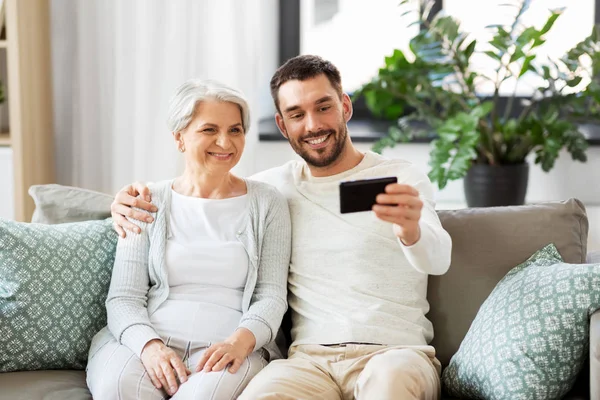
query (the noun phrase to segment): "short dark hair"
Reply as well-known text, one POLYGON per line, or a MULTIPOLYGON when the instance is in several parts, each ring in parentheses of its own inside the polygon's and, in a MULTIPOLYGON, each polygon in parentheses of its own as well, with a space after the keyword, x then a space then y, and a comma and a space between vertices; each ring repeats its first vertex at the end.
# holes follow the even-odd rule
POLYGON ((290 59, 277 69, 270 82, 270 88, 272 97, 278 112, 280 112, 278 98, 279 87, 288 81, 293 80, 298 80, 302 81, 316 77, 322 74, 326 76, 333 87, 336 91, 340 99, 342 98, 342 88, 340 72, 334 64, 316 55, 300 55, 290 59))

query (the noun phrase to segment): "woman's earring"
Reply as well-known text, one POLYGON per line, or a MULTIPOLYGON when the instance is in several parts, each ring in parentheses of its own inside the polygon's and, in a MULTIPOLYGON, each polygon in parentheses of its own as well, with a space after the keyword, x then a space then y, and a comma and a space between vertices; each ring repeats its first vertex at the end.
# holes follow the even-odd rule
POLYGON ((179 142, 181 143, 179 147, 180 148, 178 148, 181 153, 185 152, 185 147, 183 143, 184 142, 179 142))

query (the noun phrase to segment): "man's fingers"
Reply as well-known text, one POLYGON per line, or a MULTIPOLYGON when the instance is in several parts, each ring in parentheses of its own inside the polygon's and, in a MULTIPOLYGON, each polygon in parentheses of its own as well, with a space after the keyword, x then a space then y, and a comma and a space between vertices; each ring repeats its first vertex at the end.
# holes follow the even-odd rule
POLYGON ((181 360, 177 357, 173 357, 171 360, 171 364, 175 370, 179 379, 179 382, 183 383, 187 381, 187 370, 185 366, 181 360))
POLYGON ((118 214, 113 214, 113 223, 119 225, 119 226, 132 232, 139 233, 141 232, 141 230, 138 226, 131 222, 121 214, 116 213, 118 214))
POLYGON ((229 368, 229 372, 232 374, 234 374, 238 371, 241 366, 243 362, 242 360, 236 358, 236 359, 233 360, 233 362, 229 368))
POLYGON ((153 218, 150 214, 145 211, 138 210, 128 206, 120 204, 117 204, 112 207, 112 215, 120 215, 131 218, 137 220, 147 222, 153 222, 153 218))
POLYGON ((385 192, 389 194, 396 193, 394 194, 404 193, 409 194, 414 196, 418 196, 419 192, 413 187, 409 185, 403 184, 399 184, 395 183, 397 184, 388 184, 385 189, 385 192))
POLYGON ((136 182, 131 185, 140 196, 141 194, 141 198, 148 202, 151 202, 151 195, 148 186, 141 182, 136 182))
POLYGON ((373 210, 378 216, 382 216, 394 218, 399 220, 403 219, 408 220, 418 220, 420 217, 420 211, 401 207, 394 206, 374 205, 373 210))
POLYGON ((117 233, 120 237, 124 238, 126 237, 126 233, 124 229, 119 225, 117 223, 113 222, 113 228, 117 233))
POLYGON ((415 208, 419 209, 422 208, 423 204, 422 200, 418 197, 412 195, 402 194, 379 194, 376 198, 377 204, 386 204, 407 206, 411 208, 415 208))
POLYGON ((233 357, 228 353, 227 353, 213 366, 212 371, 220 371, 224 369, 233 359, 233 357))

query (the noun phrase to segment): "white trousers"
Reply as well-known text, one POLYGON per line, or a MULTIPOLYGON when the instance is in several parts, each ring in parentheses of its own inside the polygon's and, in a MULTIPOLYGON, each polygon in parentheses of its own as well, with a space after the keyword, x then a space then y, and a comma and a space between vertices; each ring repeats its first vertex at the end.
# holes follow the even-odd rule
MULTIPOLYGON (((155 388, 140 359, 128 348, 120 344, 113 338, 89 358, 87 369, 87 383, 94 399, 103 400, 160 400, 170 398, 174 400, 231 400, 237 398, 248 383, 256 374, 266 366, 267 362, 258 352, 251 353, 246 359, 238 371, 234 374, 229 373, 227 368, 217 372, 193 372, 185 383, 181 384, 174 396, 170 397, 163 391, 155 388)), ((190 370, 194 371, 199 360, 207 347, 193 348, 192 342, 180 342, 168 338, 164 343, 176 352, 190 370)))

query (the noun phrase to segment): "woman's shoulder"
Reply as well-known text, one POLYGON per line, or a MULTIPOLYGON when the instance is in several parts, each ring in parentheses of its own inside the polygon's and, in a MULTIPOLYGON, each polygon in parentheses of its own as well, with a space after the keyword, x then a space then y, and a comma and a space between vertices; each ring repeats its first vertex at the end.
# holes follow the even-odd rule
POLYGON ((149 187, 153 203, 163 203, 166 199, 172 187, 173 179, 168 179, 170 180, 165 180, 156 182, 148 183, 148 189, 149 187))
POLYGON ((257 198, 262 199, 266 198, 279 201, 284 198, 280 191, 274 186, 270 184, 264 182, 258 181, 251 179, 245 179, 247 184, 251 186, 249 189, 257 198))
POLYGON ((267 211, 286 206, 287 209, 287 201, 283 194, 273 185, 250 179, 246 179, 247 184, 250 186, 249 190, 259 210, 267 211))

